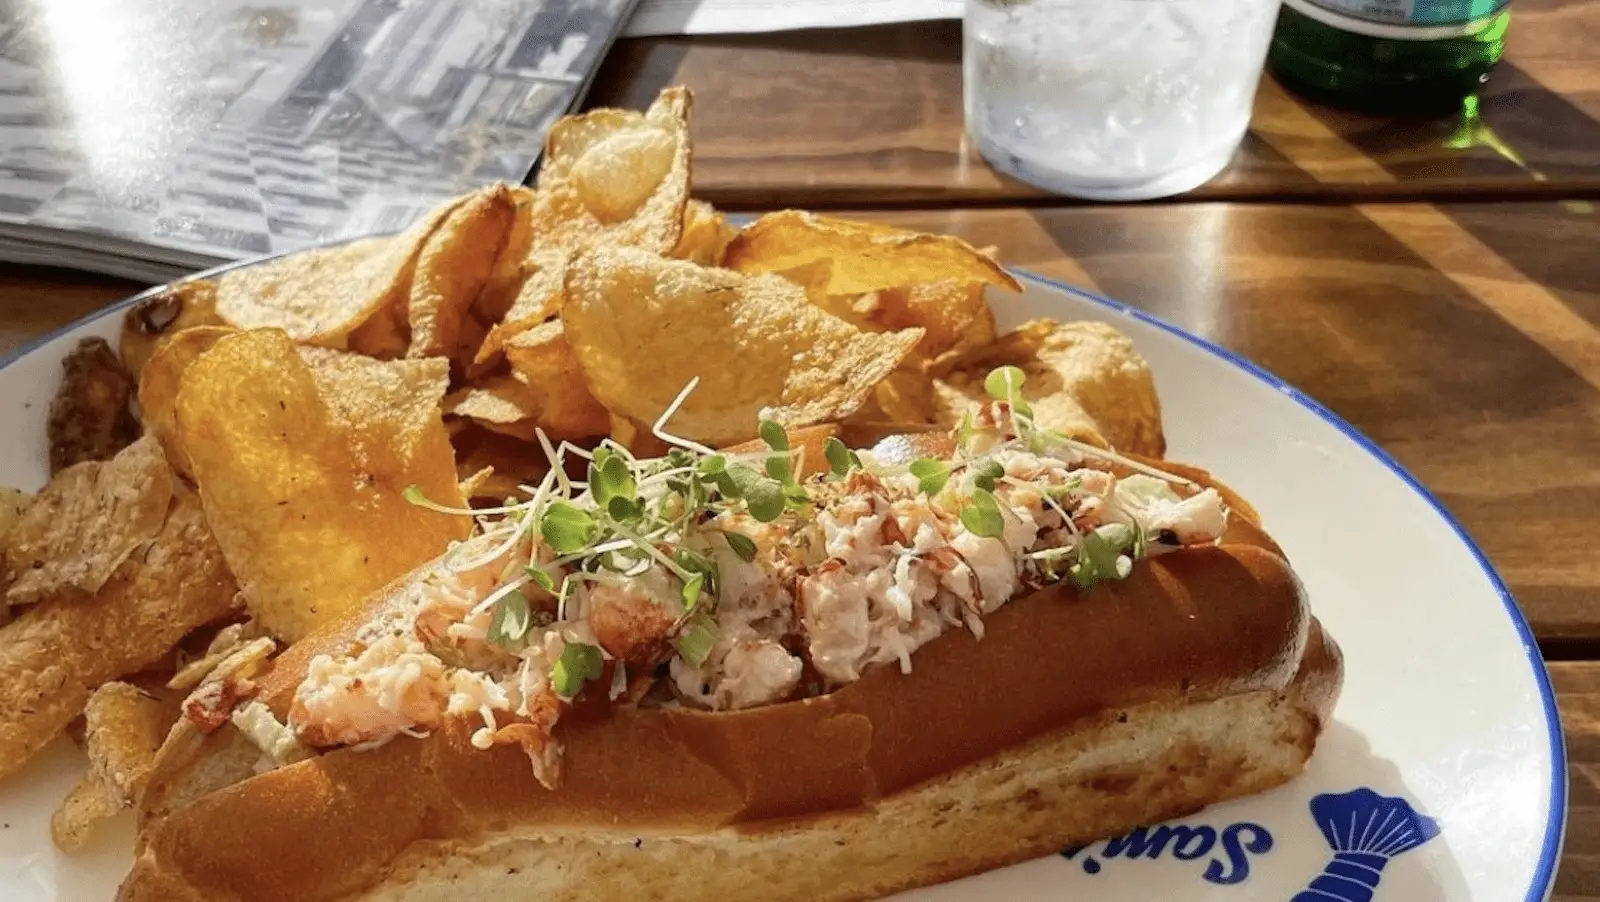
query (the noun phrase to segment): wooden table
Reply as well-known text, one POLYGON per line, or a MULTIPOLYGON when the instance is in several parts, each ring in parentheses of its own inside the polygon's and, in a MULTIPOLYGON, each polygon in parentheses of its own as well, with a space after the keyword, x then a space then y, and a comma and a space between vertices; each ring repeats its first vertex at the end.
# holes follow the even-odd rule
MULTIPOLYGON (((1515 592, 1551 665, 1568 739, 1572 808, 1556 899, 1600 901, 1600 557, 1591 549, 1600 521, 1600 193, 1600 4, 1566 0, 1517 0, 1509 53, 1473 120, 1376 120, 1304 104, 1268 80, 1261 85, 1252 131, 1228 173, 1189 196, 1131 207, 1084 205, 1050 197, 993 173, 966 147, 960 123, 960 27, 950 22, 781 35, 627 41, 616 46, 594 88, 590 103, 641 106, 664 84, 681 81, 695 89, 696 193, 727 209, 830 208, 999 245, 1007 262, 1102 290, 1245 354, 1329 406, 1398 457, 1460 517, 1515 592)), ((129 283, 45 269, 13 268, 0 273, 0 353, 134 290, 129 283)))

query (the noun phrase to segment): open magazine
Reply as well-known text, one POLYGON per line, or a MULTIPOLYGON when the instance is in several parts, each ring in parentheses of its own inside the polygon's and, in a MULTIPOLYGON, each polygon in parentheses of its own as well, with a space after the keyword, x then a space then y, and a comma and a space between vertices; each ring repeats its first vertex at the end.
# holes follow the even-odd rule
POLYGON ((156 282, 221 262, 402 228, 435 203, 494 180, 523 181, 534 165, 549 124, 575 107, 636 0, 121 0, 87 3, 64 0, 0 0, 0 261, 48 263, 156 282))

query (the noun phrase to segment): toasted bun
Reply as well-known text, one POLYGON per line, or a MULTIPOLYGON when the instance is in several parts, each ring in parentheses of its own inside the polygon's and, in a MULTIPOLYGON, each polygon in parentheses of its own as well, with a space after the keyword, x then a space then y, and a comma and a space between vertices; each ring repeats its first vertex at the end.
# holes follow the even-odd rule
MULTIPOLYGON (((567 717, 556 731, 566 749, 565 781, 556 791, 542 788, 518 748, 473 749, 466 724, 367 751, 341 749, 217 789, 151 823, 119 898, 122 902, 545 899, 864 899, 1016 862, 1277 785, 1301 772, 1333 704, 1343 675, 1338 650, 1313 619, 1291 568, 1253 522, 1221 545, 1149 558, 1122 582, 1103 584, 1085 596, 1059 586, 1013 601, 985 618, 985 638, 950 630, 915 653, 911 675, 880 666, 831 695, 737 712, 619 709, 602 718, 567 717)), ((374 599, 362 615, 288 650, 264 681, 264 699, 282 716, 311 656, 341 647, 360 624, 400 595, 401 583, 374 599)))

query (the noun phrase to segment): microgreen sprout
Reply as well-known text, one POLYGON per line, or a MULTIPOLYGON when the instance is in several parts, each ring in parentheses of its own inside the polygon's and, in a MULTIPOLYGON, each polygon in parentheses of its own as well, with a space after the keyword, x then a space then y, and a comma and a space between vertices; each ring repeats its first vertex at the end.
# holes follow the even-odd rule
POLYGON ((754 541, 742 533, 731 531, 724 531, 723 536, 730 549, 742 560, 748 563, 754 560, 757 553, 757 547, 754 541))
POLYGON ((537 586, 547 592, 554 593, 555 589, 555 584, 553 579, 547 571, 535 565, 530 565, 525 568, 526 574, 537 586))
POLYGON ((995 487, 995 481, 1005 475, 1004 467, 997 461, 992 458, 984 458, 973 463, 971 469, 973 484, 978 488, 992 492, 995 487))
POLYGON ((930 497, 937 495, 944 487, 950 476, 950 467, 943 461, 930 458, 921 458, 908 465, 909 472, 918 479, 919 491, 930 497))
POLYGON ((999 538, 1004 535, 1004 520, 998 500, 992 491, 976 488, 971 497, 971 503, 961 511, 960 520, 969 532, 982 537, 999 538))
POLYGON ((563 697, 570 698, 577 695, 587 680, 598 678, 603 673, 604 665, 603 655, 598 647, 580 642, 567 642, 552 671, 551 680, 554 690, 563 697))
POLYGON ((549 505, 539 523, 540 532, 547 545, 558 554, 570 554, 583 550, 592 543, 597 530, 595 522, 590 515, 569 502, 557 501, 549 505))
POLYGON ((704 663, 716 643, 717 630, 715 621, 703 613, 697 613, 688 620, 676 643, 677 650, 682 658, 691 665, 697 667, 704 663))
POLYGON ((487 632, 487 641, 503 647, 511 647, 522 640, 531 625, 531 609, 527 598, 519 591, 514 590, 507 593, 495 603, 490 625, 487 632))
POLYGON ((861 462, 859 456, 835 436, 830 436, 825 441, 823 447, 824 454, 829 464, 831 473, 834 477, 844 477, 853 468, 861 468, 861 462))

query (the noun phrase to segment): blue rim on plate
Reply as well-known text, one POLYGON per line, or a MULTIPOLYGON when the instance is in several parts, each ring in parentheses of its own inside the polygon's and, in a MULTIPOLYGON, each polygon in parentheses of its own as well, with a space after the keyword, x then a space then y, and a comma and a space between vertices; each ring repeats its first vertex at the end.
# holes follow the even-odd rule
MULTIPOLYGON (((1398 461, 1344 419, 1262 367, 1226 349, 1147 312, 1077 287, 1021 269, 1007 268, 1027 281, 1050 287, 1154 327, 1222 359, 1282 393, 1339 431, 1399 478, 1443 520, 1472 555, 1499 598, 1518 635, 1542 696, 1552 768, 1549 811, 1538 865, 1524 902, 1543 902, 1550 895, 1564 840, 1568 788, 1565 740, 1561 730, 1559 712, 1553 687, 1529 624, 1496 570, 1452 513, 1398 461)), ((0 370, 53 340, 123 310, 167 286, 155 286, 30 341, 0 358, 0 370)), ((228 263, 185 278, 213 277, 238 267, 258 264, 285 255, 279 254, 228 263)))

